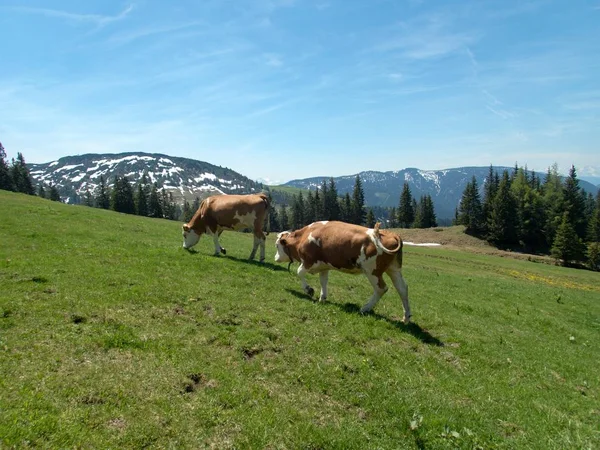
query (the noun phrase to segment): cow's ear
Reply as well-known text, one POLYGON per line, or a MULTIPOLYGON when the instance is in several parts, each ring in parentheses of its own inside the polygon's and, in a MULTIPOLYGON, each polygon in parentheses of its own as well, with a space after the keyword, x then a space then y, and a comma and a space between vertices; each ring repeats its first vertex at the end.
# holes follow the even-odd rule
POLYGON ((186 224, 185 223, 182 227, 183 231, 188 232, 190 231, 190 227, 186 224))
POLYGON ((287 240, 285 238, 281 238, 283 239, 279 239, 281 240, 279 241, 281 245, 286 246, 287 246, 287 240))

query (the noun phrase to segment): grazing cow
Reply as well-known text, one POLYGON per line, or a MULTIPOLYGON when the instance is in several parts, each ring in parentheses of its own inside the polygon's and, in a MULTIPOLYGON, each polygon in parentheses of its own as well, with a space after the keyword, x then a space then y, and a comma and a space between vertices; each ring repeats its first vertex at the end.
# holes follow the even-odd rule
MULTIPOLYGON (((269 200, 265 194, 252 194, 250 195, 217 195, 209 197, 203 200, 198 210, 190 221, 183 225, 183 249, 189 249, 197 244, 202 234, 206 233, 213 238, 215 247, 215 255, 226 254, 226 249, 220 246, 218 239, 224 229, 236 230, 253 229, 254 243, 249 259, 254 259, 258 247, 260 244, 260 261, 263 262, 265 257, 265 235, 263 231, 263 224, 269 208, 269 200)), ((267 222, 267 231, 269 226, 267 222)))
POLYGON ((305 292, 312 297, 315 290, 307 284, 305 277, 306 273, 319 273, 321 287, 320 302, 327 299, 328 270, 336 270, 353 274, 364 273, 373 286, 373 294, 368 301, 361 309, 361 313, 370 312, 388 289, 383 278, 384 272, 388 275, 401 298, 404 310, 404 322, 409 323, 411 315, 408 299, 408 287, 401 273, 402 263, 402 240, 397 234, 380 230, 378 222, 373 229, 337 221, 314 222, 300 230, 280 232, 276 240, 277 251, 275 257, 276 262, 291 262, 298 261, 300 265, 297 272, 305 292))

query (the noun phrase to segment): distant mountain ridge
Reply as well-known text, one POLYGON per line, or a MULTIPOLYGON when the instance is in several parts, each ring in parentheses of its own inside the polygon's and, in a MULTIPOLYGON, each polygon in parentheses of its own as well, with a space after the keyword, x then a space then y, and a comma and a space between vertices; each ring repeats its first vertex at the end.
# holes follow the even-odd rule
POLYGON ((186 199, 191 201, 197 196, 202 198, 210 194, 225 193, 229 194, 259 192, 264 186, 233 170, 201 161, 186 158, 140 152, 114 154, 88 154, 64 157, 48 163, 40 164, 27 164, 35 184, 55 185, 64 200, 71 203, 78 203, 88 190, 92 195, 99 184, 101 174, 109 186, 113 184, 115 176, 126 176, 130 182, 134 184, 141 180, 142 176, 146 173, 150 183, 157 183, 158 187, 172 193, 175 199, 186 199))
MULTIPOLYGON (((400 196, 405 181, 408 182, 413 197, 418 201, 421 196, 427 194, 431 195, 436 213, 438 219, 449 219, 453 217, 467 183, 475 176, 481 193, 489 171, 488 167, 462 167, 435 171, 412 168, 407 168, 402 170, 381 172, 375 171, 365 171, 359 173, 365 195, 365 203, 370 206, 398 207, 400 196)), ((322 185, 323 180, 329 180, 330 177, 321 176, 311 178, 291 180, 283 185, 305 189, 314 189, 322 185)), ((347 176, 333 177, 336 184, 339 195, 352 194, 356 178, 356 174, 347 176)), ((599 188, 586 181, 579 180, 582 188, 586 191, 596 194, 599 188)), ((492 166, 500 175, 504 170, 513 171, 513 167, 492 166)), ((545 173, 535 172, 538 177, 544 178, 545 173)))
MULTIPOLYGON (((132 152, 116 154, 88 154, 64 157, 44 164, 27 164, 35 184, 53 185, 57 187, 63 200, 70 203, 79 203, 88 191, 93 194, 98 186, 101 174, 109 185, 113 184, 115 176, 126 176, 132 184, 136 184, 146 172, 150 182, 172 193, 176 201, 183 202, 183 197, 191 202, 196 198, 219 193, 234 194, 244 194, 269 189, 272 193, 275 202, 288 203, 292 193, 285 188, 314 189, 321 186, 323 180, 329 180, 330 176, 323 176, 292 180, 282 185, 281 191, 275 186, 266 186, 230 169, 197 160, 156 153, 132 152)), ((413 168, 384 172, 374 171, 359 172, 363 187, 367 206, 397 207, 405 180, 409 183, 413 197, 418 201, 421 195, 430 194, 433 200, 437 217, 441 220, 452 218, 467 183, 475 176, 481 190, 489 171, 489 167, 461 167, 434 171, 413 168)), ((339 195, 352 192, 356 178, 355 174, 346 176, 334 177, 339 195)), ((588 192, 595 194, 599 188, 584 180, 580 180, 580 186, 588 192)), ((505 170, 513 171, 512 167, 493 167, 500 173, 505 170)), ((542 178, 546 174, 536 173, 542 178)))

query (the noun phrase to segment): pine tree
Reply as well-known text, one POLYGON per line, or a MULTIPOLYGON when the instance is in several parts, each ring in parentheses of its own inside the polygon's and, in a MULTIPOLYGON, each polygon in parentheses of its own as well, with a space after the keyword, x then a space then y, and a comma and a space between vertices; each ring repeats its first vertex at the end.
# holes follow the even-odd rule
POLYGON ((389 228, 397 228, 398 226, 397 215, 397 211, 395 207, 391 207, 389 214, 389 218, 388 225, 389 228))
POLYGON ((372 208, 368 208, 366 218, 366 226, 369 228, 373 228, 375 225, 375 221, 376 221, 374 213, 372 208))
POLYGON ((534 191, 531 187, 525 171, 520 168, 513 180, 511 187, 511 191, 515 199, 516 207, 516 224, 517 238, 522 245, 530 249, 538 249, 545 245, 545 238, 542 232, 542 228, 544 223, 544 210, 542 202, 538 192, 534 191))
POLYGON ((200 207, 201 202, 199 197, 196 196, 191 206, 192 215, 196 213, 200 207))
POLYGON ((341 205, 342 217, 342 221, 346 222, 347 223, 352 223, 353 217, 352 199, 351 198, 349 193, 347 192, 344 196, 341 205))
POLYGON ((340 210, 338 200, 338 194, 336 185, 332 176, 329 182, 328 191, 329 201, 328 199, 329 215, 329 220, 339 220, 340 216, 340 210))
POLYGON ((573 261, 579 261, 583 259, 585 248, 582 241, 577 234, 574 225, 572 224, 569 212, 565 211, 560 225, 557 230, 556 235, 551 250, 551 255, 556 259, 562 261, 562 265, 567 266, 573 261))
POLYGON ((111 208, 115 211, 130 214, 135 214, 135 207, 133 195, 133 190, 127 177, 121 177, 115 176, 114 185, 111 198, 111 208))
POLYGON ((322 215, 322 220, 329 220, 330 214, 330 199, 328 189, 327 181, 324 179, 321 186, 321 203, 320 208, 322 215))
POLYGON ((0 190, 7 190, 11 191, 15 189, 14 188, 10 171, 7 160, 6 161, 6 156, 5 149, 0 141, 0 190))
POLYGON ((18 192, 30 195, 35 195, 35 189, 30 174, 29 170, 26 165, 23 155, 19 152, 17 155, 17 159, 12 161, 10 172, 15 191, 18 192))
POLYGON ((269 221, 269 229, 273 231, 281 231, 281 227, 277 208, 276 208, 272 197, 269 192, 268 197, 270 206, 268 215, 269 221))
POLYGON ((485 235, 488 232, 487 227, 490 217, 492 209, 492 204, 496 194, 499 185, 498 174, 494 170, 492 165, 490 165, 488 173, 484 183, 484 195, 482 205, 482 231, 485 235))
POLYGON ((471 182, 467 183, 460 202, 458 212, 458 224, 464 225, 466 227, 465 231, 468 233, 477 234, 482 231, 483 225, 482 227, 483 219, 482 208, 477 183, 475 176, 473 176, 471 182))
POLYGON ((501 246, 515 244, 517 240, 515 218, 515 212, 516 206, 514 198, 510 189, 510 178, 507 170, 505 170, 497 192, 492 205, 492 209, 488 226, 488 240, 493 243, 501 246))
POLYGON ((159 195, 157 183, 155 181, 151 188, 149 199, 148 208, 148 213, 149 217, 158 218, 163 218, 163 213, 159 195))
POLYGON ((591 242, 600 242, 600 191, 598 191, 596 198, 595 204, 595 208, 589 222, 588 233, 588 240, 591 242))
POLYGON ((315 213, 315 221, 317 221, 324 220, 325 216, 324 216, 322 196, 318 187, 315 191, 314 197, 315 213))
POLYGON ((293 229, 297 229, 302 228, 306 224, 305 220, 304 201, 302 192, 299 192, 294 198, 292 208, 292 216, 291 220, 293 229))
POLYGON ((364 191, 362 187, 362 183, 359 175, 357 175, 355 181, 352 197, 352 212, 351 223, 361 225, 365 223, 366 217, 364 191))
POLYGON ((424 197, 423 194, 420 198, 416 208, 415 209, 415 218, 412 225, 412 228, 426 228, 423 224, 424 208, 424 197))
POLYGON ((315 201, 315 198, 311 190, 309 190, 307 195, 305 209, 305 217, 306 223, 312 223, 317 221, 317 205, 315 201))
POLYGON ((174 201, 172 192, 168 192, 163 188, 161 191, 161 204, 163 212, 163 217, 170 220, 175 220, 178 215, 177 206, 174 201))
POLYGON ((579 186, 575 167, 571 166, 568 177, 564 180, 564 197, 566 210, 569 214, 569 219, 575 230, 579 238, 585 238, 587 227, 585 211, 585 194, 579 186))
POLYGON ((186 223, 190 221, 193 216, 193 212, 192 212, 190 203, 184 197, 184 200, 181 211, 181 214, 179 218, 179 221, 186 223))
POLYGON ((289 218, 287 211, 287 206, 283 205, 280 210, 280 226, 282 231, 288 230, 290 229, 289 218))
POLYGON ((407 182, 404 182, 403 189, 400 198, 398 212, 398 221, 399 227, 404 228, 409 228, 414 221, 415 217, 415 212, 413 204, 413 200, 409 185, 407 182))
POLYGON ((89 207, 93 207, 94 205, 94 199, 92 195, 88 189, 85 190, 84 199, 84 205, 89 207))
POLYGON ((58 190, 56 186, 55 185, 51 185, 49 195, 49 199, 52 201, 56 201, 60 202, 61 200, 61 198, 58 190))
POLYGON ((109 187, 107 186, 103 175, 100 175, 99 185, 98 185, 96 197, 96 207, 103 209, 110 209, 110 201, 111 195, 109 187))
POLYGON ((543 230, 546 241, 549 245, 553 242, 557 230, 561 223, 563 214, 565 210, 564 195, 563 188, 560 177, 558 173, 558 167, 555 162, 548 170, 542 188, 542 197, 545 214, 545 221, 543 230))
MULTIPOLYGON (((134 202, 135 204, 135 211, 137 215, 144 216, 148 216, 148 198, 146 193, 146 189, 142 183, 140 182, 137 186, 134 202)), ((186 200, 187 206, 189 210, 189 204, 186 200)), ((185 210, 185 204, 184 207, 185 210)))
POLYGON ((437 220, 432 199, 430 195, 426 194, 424 197, 424 203, 422 213, 422 224, 423 228, 437 227, 437 220))
POLYGON ((37 195, 41 198, 46 198, 46 194, 45 189, 43 183, 42 183, 38 186, 38 190, 37 195))

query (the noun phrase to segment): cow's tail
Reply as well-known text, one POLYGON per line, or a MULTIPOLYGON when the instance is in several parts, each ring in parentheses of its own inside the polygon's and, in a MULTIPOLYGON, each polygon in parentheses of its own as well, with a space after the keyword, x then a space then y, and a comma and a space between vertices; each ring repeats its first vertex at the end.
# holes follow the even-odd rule
POLYGON ((381 240, 380 228, 380 224, 378 221, 375 225, 373 232, 373 240, 376 246, 380 249, 385 253, 390 254, 395 254, 401 266, 402 264, 402 250, 403 244, 402 239, 398 236, 396 236, 398 244, 396 248, 392 250, 386 248, 381 240))

